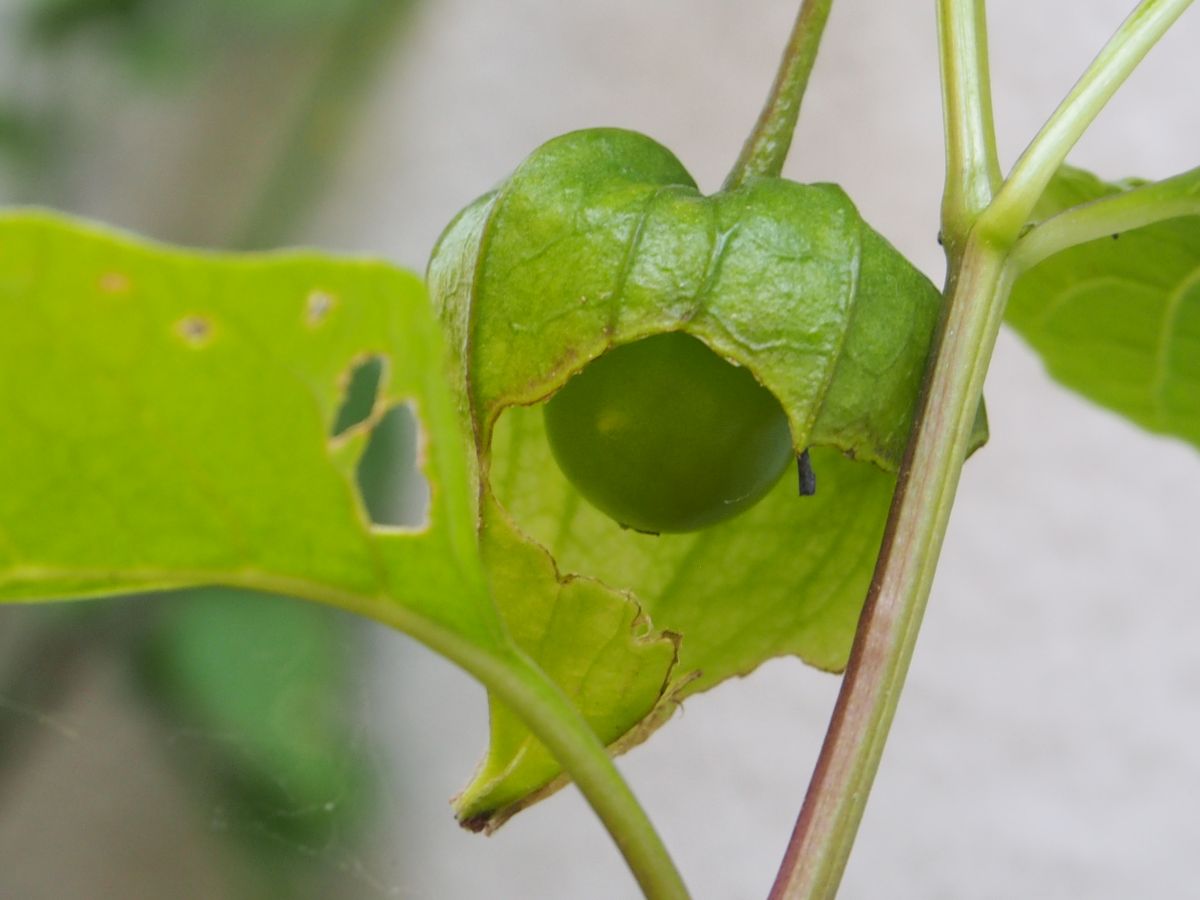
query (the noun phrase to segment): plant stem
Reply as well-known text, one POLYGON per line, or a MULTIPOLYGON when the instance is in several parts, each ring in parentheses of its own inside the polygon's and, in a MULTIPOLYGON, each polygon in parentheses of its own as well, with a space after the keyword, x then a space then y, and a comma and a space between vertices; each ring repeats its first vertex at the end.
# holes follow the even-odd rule
POLYGON ((576 784, 610 834, 648 900, 687 900, 689 894, 661 839, 604 746, 578 710, 551 679, 516 646, 508 642, 496 649, 487 649, 419 615, 387 597, 368 598, 332 592, 317 587, 289 585, 286 592, 338 607, 402 630, 463 668, 487 687, 501 701, 514 711, 552 754, 576 784))
POLYGON ((988 205, 1001 180, 993 120, 988 59, 985 0, 938 0, 938 19, 944 128, 946 140, 946 174, 942 208, 942 237, 950 253, 956 252, 955 242, 963 239, 977 216, 988 205))
POLYGON ((882 546, 847 669, 814 776, 772 893, 772 900, 831 898, 836 894, 898 702, 933 579, 989 363, 1016 268, 1008 260, 1038 198, 1072 146, 1130 72, 1191 0, 1146 0, 1128 18, 1035 139, 994 198, 995 156, 988 92, 983 3, 978 0, 940 0, 939 17, 947 133, 947 194, 943 207, 943 233, 949 260, 946 303, 909 444, 901 468, 882 546))
POLYGON ((998 173, 987 62, 984 0, 939 0, 938 11, 947 165, 942 231, 949 261, 946 302, 912 432, 899 475, 885 534, 845 675, 816 768, 770 897, 774 900, 835 897, 859 825, 909 665, 981 397, 983 380, 999 328, 1008 289, 1003 247, 970 241, 972 224, 991 200, 998 173))
POLYGON ((1011 257, 1012 264, 1017 271, 1022 271, 1063 250, 1087 242, 1181 216, 1200 215, 1200 166, 1174 177, 1110 195, 1066 210, 1036 225, 1018 241, 1011 257))
POLYGON ((803 0, 773 84, 760 115, 723 186, 723 190, 731 190, 741 186, 749 177, 780 176, 790 148, 801 105, 814 64, 833 0, 803 0))
POLYGON ((1003 251, 968 240, 960 266, 953 270, 947 290, 948 306, 911 440, 902 465, 882 547, 849 662, 818 764, 771 898, 832 898, 836 893, 860 821, 909 664, 939 554, 1008 291, 1003 251))
POLYGON ((545 744, 582 792, 607 829, 629 866, 648 900, 688 900, 688 892, 661 839, 630 788, 621 776, 607 750, 572 704, 536 664, 522 655, 524 667, 516 670, 517 678, 512 688, 492 686, 498 696, 521 716, 534 734, 545 744))
POLYGON ((1142 59, 1193 0, 1143 0, 1118 29, 1022 154, 994 201, 982 217, 986 229, 997 236, 1016 233, 1031 217, 1034 207, 1052 177, 1080 137, 1142 59))

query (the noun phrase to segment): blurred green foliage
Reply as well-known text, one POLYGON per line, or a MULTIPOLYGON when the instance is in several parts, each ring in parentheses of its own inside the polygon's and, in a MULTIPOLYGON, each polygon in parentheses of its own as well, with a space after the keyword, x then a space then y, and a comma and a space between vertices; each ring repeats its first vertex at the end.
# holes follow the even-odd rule
POLYGON ((123 41, 217 41, 230 35, 277 37, 284 32, 324 27, 334 24, 370 5, 374 0, 208 0, 199 3, 194 0, 26 0, 25 17, 30 34, 35 40, 48 44, 65 41, 86 32, 103 30, 123 41))
POLYGON ((273 853, 292 844, 315 849, 349 840, 361 822, 369 794, 367 773, 347 696, 351 695, 356 640, 337 613, 289 599, 227 589, 196 589, 161 605, 155 629, 142 644, 136 667, 141 687, 159 710, 188 737, 173 743, 201 786, 200 803, 224 802, 228 827, 258 843, 262 836, 273 853))
POLYGON ((10 164, 23 170, 35 165, 44 147, 44 134, 37 118, 31 111, 10 100, 6 103, 0 101, 0 155, 10 164))
MULTIPOLYGON (((377 62, 394 47, 406 13, 418 0, 12 0, 10 7, 0 10, 0 177, 0 199, 70 207, 56 190, 65 172, 79 167, 73 154, 89 142, 108 117, 95 115, 97 105, 124 105, 141 94, 152 93, 186 103, 197 100, 189 92, 239 61, 258 60, 253 76, 270 80, 299 103, 302 118, 314 97, 328 118, 334 101, 357 113, 356 97, 373 78, 377 62)), ((278 202, 281 193, 268 189, 270 202, 278 202)), ((238 234, 228 243, 237 243, 248 235, 238 234)), ((272 127, 256 121, 249 128, 272 127)), ((270 242, 257 235, 256 245, 270 242)))
POLYGON ((180 79, 203 71, 229 46, 277 43, 320 36, 376 5, 372 0, 156 0, 26 0, 10 15, 18 41, 41 56, 61 55, 84 45, 144 80, 180 79))

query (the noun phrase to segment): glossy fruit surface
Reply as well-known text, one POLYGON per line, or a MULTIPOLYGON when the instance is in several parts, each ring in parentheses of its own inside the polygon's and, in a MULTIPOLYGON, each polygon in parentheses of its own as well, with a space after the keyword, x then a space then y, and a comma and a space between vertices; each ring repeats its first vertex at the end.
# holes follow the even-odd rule
POLYGON ((728 363, 695 337, 677 332, 657 335, 609 350, 568 381, 544 406, 549 444, 562 471, 587 500, 622 525, 649 533, 693 531, 721 521, 748 509, 769 491, 794 457, 786 415, 777 400, 745 369, 728 363))

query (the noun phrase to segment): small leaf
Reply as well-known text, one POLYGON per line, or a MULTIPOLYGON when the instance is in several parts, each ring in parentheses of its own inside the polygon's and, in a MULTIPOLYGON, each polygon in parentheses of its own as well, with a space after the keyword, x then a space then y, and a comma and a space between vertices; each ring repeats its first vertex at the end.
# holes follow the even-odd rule
MULTIPOLYGON (((1180 437, 1200 447, 1200 217, 1187 216, 1107 237, 1062 251, 1030 269, 1015 282, 1006 319, 1042 358, 1053 378, 1151 431, 1180 437)), ((1065 166, 1049 187, 1036 213, 1041 220, 1067 208, 1133 188, 1142 182, 1105 183, 1092 174, 1065 166)))
POLYGON ((301 253, 230 258, 152 246, 49 214, 23 211, 0 217, 0 409, 6 428, 0 447, 0 600, 66 598, 216 584, 301 596, 359 610, 404 609, 405 620, 458 635, 479 648, 508 646, 483 584, 454 402, 443 381, 439 332, 417 278, 381 263, 336 261, 301 253), (359 489, 358 463, 371 434, 390 410, 410 406, 419 428, 419 466, 431 489, 424 521, 414 528, 373 524, 359 489), (377 357, 384 371, 368 418, 335 435, 335 423, 356 366, 377 357))
MULTIPOLYGON (((498 190, 477 200, 451 223, 434 252, 429 273, 431 292, 446 325, 465 425, 475 437, 475 471, 480 483, 480 535, 496 601, 517 641, 573 698, 595 730, 615 751, 637 743, 668 718, 680 699, 784 653, 834 671, 844 665, 878 546, 940 305, 939 291, 864 222, 840 188, 758 178, 733 191, 704 198, 674 155, 647 137, 622 130, 598 129, 557 137, 532 154, 498 190), (539 404, 606 349, 672 330, 689 333, 752 374, 782 402, 797 455, 808 448, 819 485, 816 496, 800 498, 798 481, 785 477, 765 500, 732 520, 696 533, 657 537, 625 530, 590 506, 561 475, 547 445, 539 404), (528 562, 519 578, 509 570, 517 557, 528 562)), ((458 813, 475 826, 492 827, 557 784, 558 768, 519 725, 493 703, 491 746, 482 768, 460 799, 458 813)))

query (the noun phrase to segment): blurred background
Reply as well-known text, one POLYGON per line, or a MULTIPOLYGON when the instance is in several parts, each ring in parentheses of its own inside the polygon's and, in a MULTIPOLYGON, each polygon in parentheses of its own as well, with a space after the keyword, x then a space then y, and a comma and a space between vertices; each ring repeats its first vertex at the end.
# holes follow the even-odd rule
MULTIPOLYGON (((757 112, 794 13, 793 0, 614 0, 565 4, 526 0, 0 0, 0 202, 54 206, 176 243, 238 249, 298 244, 384 257, 420 271, 442 224, 549 136, 582 126, 617 125, 646 131, 673 148, 706 189, 716 189, 757 112)), ((464 675, 401 635, 332 612, 268 598, 198 590, 181 599, 145 597, 66 607, 0 609, 0 898, 39 898, 635 898, 633 881, 577 793, 565 790, 485 839, 457 829, 446 801, 467 777, 485 742, 485 694, 464 675)), ((1056 387, 1015 337, 1003 335, 988 384, 992 443, 969 464, 911 676, 843 890, 845 898, 1188 897, 1200 876, 1200 751, 1200 587, 1193 560, 1200 534, 1200 460, 1192 447, 1147 435, 1056 387)), ((765 897, 792 826, 837 688, 837 680, 786 658, 690 701, 683 714, 621 762, 700 900, 765 897)), ((840 0, 833 13, 787 172, 794 179, 840 181, 879 230, 939 282, 943 264, 935 241, 942 163, 933 5, 840 0)), ((1132 4, 1131 0, 1007 0, 992 9, 993 77, 1002 158, 1009 164, 1132 4)), ((1200 107, 1194 101, 1200 20, 1189 13, 1114 101, 1071 159, 1107 177, 1172 175, 1200 160, 1200 107)))

